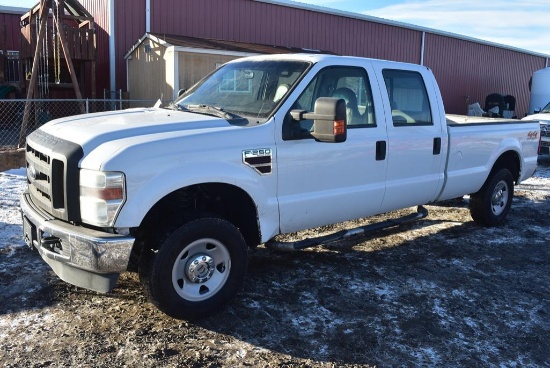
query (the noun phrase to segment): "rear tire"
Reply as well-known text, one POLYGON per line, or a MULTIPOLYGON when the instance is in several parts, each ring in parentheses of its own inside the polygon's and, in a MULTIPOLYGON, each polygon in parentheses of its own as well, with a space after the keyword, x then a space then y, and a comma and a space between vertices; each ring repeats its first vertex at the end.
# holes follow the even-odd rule
POLYGON ((239 230, 231 223, 223 219, 215 217, 201 217, 189 221, 168 235, 158 250, 145 250, 140 263, 140 278, 145 290, 153 304, 168 315, 178 319, 194 319, 203 317, 217 310, 234 297, 244 282, 248 261, 247 246, 239 230))
POLYGON ((511 207, 514 191, 514 186, 513 177, 510 171, 506 168, 502 168, 495 171, 487 180, 481 189, 477 193, 470 195, 470 212, 471 216, 476 223, 485 226, 494 226, 502 224, 505 220, 511 207))

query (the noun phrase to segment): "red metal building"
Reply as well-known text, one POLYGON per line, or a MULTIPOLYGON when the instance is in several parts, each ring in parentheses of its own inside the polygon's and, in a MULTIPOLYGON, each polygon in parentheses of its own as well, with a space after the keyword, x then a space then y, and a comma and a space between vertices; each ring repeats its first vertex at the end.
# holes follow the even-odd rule
POLYGON ((528 81, 534 71, 547 66, 549 56, 439 31, 352 13, 287 1, 273 0, 78 0, 92 14, 97 25, 97 91, 126 89, 126 67, 123 55, 146 33, 187 36, 271 45, 326 50, 340 54, 418 63, 431 68, 439 82, 447 112, 465 114, 467 102, 480 102, 483 108, 485 96, 491 93, 511 94, 517 98, 516 110, 517 116, 523 116, 527 111, 529 103, 528 81))

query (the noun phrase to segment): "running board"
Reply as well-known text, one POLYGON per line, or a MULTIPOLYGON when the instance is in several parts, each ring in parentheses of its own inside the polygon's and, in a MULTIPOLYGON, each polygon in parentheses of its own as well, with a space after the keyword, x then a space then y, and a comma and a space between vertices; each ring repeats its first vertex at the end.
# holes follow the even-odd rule
POLYGON ((386 220, 381 222, 367 225, 347 230, 344 230, 331 234, 314 238, 308 238, 300 241, 292 242, 280 242, 271 240, 265 243, 266 247, 280 251, 295 251, 307 248, 326 244, 358 235, 362 235, 366 233, 391 227, 405 223, 422 219, 428 215, 428 210, 422 206, 417 206, 417 212, 399 218, 386 220))

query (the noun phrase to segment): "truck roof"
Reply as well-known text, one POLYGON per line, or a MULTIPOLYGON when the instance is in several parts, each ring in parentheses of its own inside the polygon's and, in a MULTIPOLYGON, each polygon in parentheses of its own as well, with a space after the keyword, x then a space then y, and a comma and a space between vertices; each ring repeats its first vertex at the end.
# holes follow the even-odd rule
POLYGON ((252 56, 236 59, 229 63, 251 60, 292 60, 309 62, 314 63, 324 62, 335 65, 357 62, 358 60, 363 61, 369 61, 373 64, 384 64, 384 67, 388 68, 403 69, 414 69, 415 67, 429 69, 428 67, 423 66, 416 64, 401 62, 378 59, 358 57, 354 56, 345 56, 329 54, 313 53, 292 53, 288 54, 276 54, 252 56))

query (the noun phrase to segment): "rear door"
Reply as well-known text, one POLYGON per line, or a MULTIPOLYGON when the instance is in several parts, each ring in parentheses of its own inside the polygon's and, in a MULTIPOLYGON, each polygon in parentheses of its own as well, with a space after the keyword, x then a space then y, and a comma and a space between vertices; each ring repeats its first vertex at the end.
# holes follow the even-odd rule
POLYGON ((438 96, 438 89, 431 84, 433 77, 426 68, 419 67, 415 70, 407 70, 384 68, 378 71, 378 79, 381 83, 382 96, 387 107, 386 121, 389 146, 388 153, 386 183, 386 192, 382 205, 382 211, 389 211, 410 206, 424 204, 434 200, 441 189, 444 181, 444 170, 447 138, 445 121, 441 121, 440 103, 438 96))

